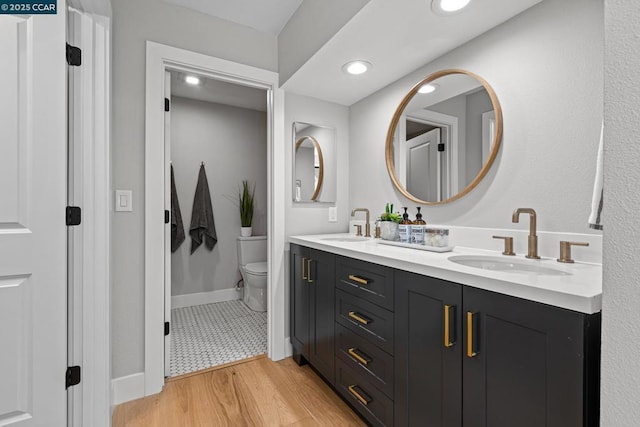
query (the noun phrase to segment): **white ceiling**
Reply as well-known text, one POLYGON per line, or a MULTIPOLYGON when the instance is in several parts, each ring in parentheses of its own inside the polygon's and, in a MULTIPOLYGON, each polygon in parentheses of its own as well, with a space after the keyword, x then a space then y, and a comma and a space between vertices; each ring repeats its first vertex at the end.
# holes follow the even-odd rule
POLYGON ((253 28, 259 31, 269 33, 277 36, 299 6, 303 0, 163 0, 168 3, 188 8, 253 28))
POLYGON ((538 3, 543 0, 473 0, 463 12, 446 17, 436 15, 430 10, 431 0, 372 0, 295 73, 283 86, 285 90, 349 106, 424 65, 538 3), (354 76, 345 74, 342 70, 343 63, 357 59, 367 60, 373 64, 372 70, 362 75, 354 76))
MULTIPOLYGON (((282 87, 288 91, 349 106, 437 58, 533 6, 543 0, 472 0, 468 7, 459 13, 444 17, 431 12, 431 0, 371 0, 358 13, 305 63, 282 87), (347 75, 341 70, 344 63, 356 59, 363 59, 372 63, 373 67, 368 73, 357 76, 347 75)), ((277 35, 296 10, 303 0, 163 0, 169 3, 189 8, 277 35)), ((198 87, 189 87, 180 79, 174 78, 174 95, 265 111, 265 99, 263 91, 211 80, 198 87)))
POLYGON ((266 111, 267 107, 267 101, 266 90, 244 86, 208 78, 200 77, 201 81, 200 85, 190 85, 185 82, 185 74, 177 71, 171 71, 171 95, 175 96, 227 105, 242 108, 260 111, 266 111))

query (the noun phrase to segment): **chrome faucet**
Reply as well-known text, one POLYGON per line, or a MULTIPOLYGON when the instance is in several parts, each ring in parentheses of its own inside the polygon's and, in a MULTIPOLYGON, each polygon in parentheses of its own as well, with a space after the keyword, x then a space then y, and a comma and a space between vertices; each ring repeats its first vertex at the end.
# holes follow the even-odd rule
POLYGON ((352 210, 351 215, 353 218, 357 212, 365 212, 366 214, 365 233, 365 237, 371 237, 370 230, 370 213, 368 209, 364 208, 357 208, 352 210))
POLYGON ((513 212, 512 219, 512 223, 518 223, 520 214, 523 213, 529 214, 530 222, 530 229, 528 239, 528 253, 525 258, 536 259, 541 259, 538 255, 538 242, 536 232, 536 228, 537 218, 535 210, 531 208, 518 208, 513 212))

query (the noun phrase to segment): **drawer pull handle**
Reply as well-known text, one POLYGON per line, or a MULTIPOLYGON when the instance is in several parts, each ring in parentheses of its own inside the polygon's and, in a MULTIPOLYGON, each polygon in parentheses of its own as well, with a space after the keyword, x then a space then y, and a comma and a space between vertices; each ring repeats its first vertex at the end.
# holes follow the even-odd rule
POLYGON ((360 284, 367 285, 369 284, 369 281, 367 279, 354 275, 349 275, 348 278, 353 281, 360 284))
POLYGON ((347 351, 350 356, 351 356, 360 363, 364 365, 368 365, 368 363, 370 363, 372 359, 370 358, 366 355, 356 348, 349 348, 347 351))
POLYGON ((454 347, 456 339, 455 334, 455 315, 456 307, 449 305, 444 305, 444 347, 447 348, 454 347))
POLYGON ((475 314, 472 312, 467 312, 467 358, 471 358, 475 357, 478 353, 474 347, 474 320, 475 314))
POLYGON ((313 281, 311 275, 311 264, 312 260, 311 259, 307 259, 307 282, 309 283, 313 283, 313 281))
POLYGON ((302 280, 307 280, 307 276, 305 274, 305 263, 307 260, 307 258, 306 257, 302 257, 301 262, 302 276, 302 280))
POLYGON ((367 405, 373 400, 361 390, 359 386, 355 385, 349 385, 348 388, 349 392, 357 399, 362 403, 365 405, 367 405))
POLYGON ((372 320, 361 314, 354 311, 348 311, 348 316, 353 319, 362 324, 367 325, 372 322, 372 320))

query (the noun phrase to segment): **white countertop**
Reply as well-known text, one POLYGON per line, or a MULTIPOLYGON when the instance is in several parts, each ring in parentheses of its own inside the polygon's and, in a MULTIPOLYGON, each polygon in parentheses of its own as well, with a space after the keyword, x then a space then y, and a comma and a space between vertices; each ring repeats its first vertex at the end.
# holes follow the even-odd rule
POLYGON ((602 303, 602 266, 598 264, 577 262, 573 264, 558 263, 555 258, 543 258, 539 260, 529 260, 521 255, 510 257, 503 256, 500 252, 455 246, 453 252, 439 253, 378 244, 375 239, 362 242, 332 241, 322 239, 348 235, 331 234, 326 235, 290 236, 289 242, 406 271, 412 272, 474 287, 589 314, 601 311, 602 303), (559 276, 543 275, 535 273, 521 273, 487 270, 466 266, 452 262, 448 258, 455 255, 468 255, 499 256, 563 271, 569 274, 559 276))

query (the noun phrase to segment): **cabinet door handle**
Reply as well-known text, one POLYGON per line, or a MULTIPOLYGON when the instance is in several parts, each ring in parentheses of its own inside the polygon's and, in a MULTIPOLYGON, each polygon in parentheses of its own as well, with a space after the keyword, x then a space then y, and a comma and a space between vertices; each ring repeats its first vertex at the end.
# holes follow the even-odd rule
POLYGON ((372 361, 372 359, 370 358, 365 354, 356 348, 349 348, 347 351, 350 356, 351 356, 360 363, 364 365, 366 365, 372 361))
POLYGON ((368 285, 369 281, 367 279, 359 277, 360 276, 354 275, 349 275, 348 278, 353 281, 360 284, 367 285, 368 285))
POLYGON ((449 348, 455 345, 456 340, 455 331, 455 320, 456 306, 446 305, 445 303, 444 308, 444 347, 449 348))
POLYGON ((311 259, 307 259, 307 282, 309 283, 313 283, 312 277, 311 274, 311 264, 312 260, 311 259))
POLYGON ((361 388, 357 385, 349 385, 348 388, 349 392, 357 399, 362 403, 367 406, 372 400, 367 394, 363 392, 361 388))
POLYGON ((475 313, 471 312, 467 312, 467 357, 472 358, 478 354, 475 347, 474 336, 475 332, 474 329, 474 325, 475 313))
POLYGON ((361 314, 354 311, 348 311, 348 316, 353 319, 362 324, 367 325, 373 321, 369 318, 361 314))
POLYGON ((302 257, 301 261, 302 275, 302 280, 307 280, 307 278, 305 274, 305 263, 307 260, 307 258, 306 257, 302 257))

